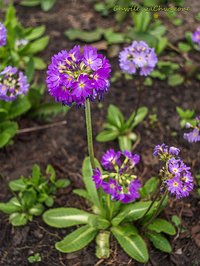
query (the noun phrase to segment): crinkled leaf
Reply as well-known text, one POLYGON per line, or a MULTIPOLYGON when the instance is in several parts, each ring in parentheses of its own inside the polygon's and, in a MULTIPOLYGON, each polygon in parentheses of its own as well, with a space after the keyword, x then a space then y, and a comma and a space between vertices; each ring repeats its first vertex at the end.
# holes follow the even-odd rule
POLYGON ((17 133, 18 125, 16 122, 6 121, 1 123, 0 124, 0 148, 1 148, 8 144, 14 135, 17 133))
POLYGON ((68 235, 61 241, 56 243, 55 248, 56 246, 56 249, 64 253, 69 253, 74 252, 83 248, 89 244, 95 237, 97 233, 97 230, 88 225, 85 225, 74 231, 68 235))

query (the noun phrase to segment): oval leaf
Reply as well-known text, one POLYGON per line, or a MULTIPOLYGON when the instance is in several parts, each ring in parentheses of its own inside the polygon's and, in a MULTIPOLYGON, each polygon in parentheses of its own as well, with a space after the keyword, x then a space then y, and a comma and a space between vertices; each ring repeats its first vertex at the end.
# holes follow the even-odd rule
POLYGON ((50 226, 58 228, 64 228, 69 227, 80 224, 87 224, 89 219, 89 217, 93 216, 93 215, 84 211, 74 208, 54 208, 56 209, 51 209, 47 211, 43 214, 43 218, 44 222, 48 224, 50 226))
POLYGON ((64 253, 69 253, 74 252, 83 248, 89 244, 95 237, 98 231, 88 225, 86 225, 74 231, 68 235, 61 241, 56 243, 55 248, 56 246, 56 249, 64 253))
POLYGON ((150 233, 145 234, 147 235, 147 236, 156 248, 162 251, 167 253, 171 253, 172 252, 172 248, 168 240, 161 234, 154 232, 150 233))
POLYGON ((125 232, 124 232, 122 227, 112 227, 111 230, 113 234, 116 238, 120 245, 127 254, 131 257, 139 262, 144 263, 146 263, 148 260, 149 259, 148 252, 146 245, 143 239, 137 234, 131 234, 129 235, 125 232))
POLYGON ((150 230, 154 231, 158 233, 163 232, 170 235, 175 235, 176 233, 176 231, 173 225, 167 221, 163 219, 158 218, 156 219, 149 225, 148 226, 147 228, 150 230))

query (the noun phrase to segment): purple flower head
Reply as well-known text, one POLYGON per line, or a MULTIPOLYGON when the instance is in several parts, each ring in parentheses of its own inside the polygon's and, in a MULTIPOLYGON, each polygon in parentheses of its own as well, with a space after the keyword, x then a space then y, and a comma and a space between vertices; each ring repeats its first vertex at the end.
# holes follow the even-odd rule
POLYGON ((20 95, 24 95, 28 92, 29 86, 27 79, 27 77, 20 71, 16 68, 9 66, 8 66, 1 72, 0 73, 0 100, 7 101, 13 101, 20 95))
POLYGON ((187 133, 184 133, 184 139, 185 139, 189 142, 191 143, 200 141, 200 130, 198 128, 194 128, 191 132, 187 133))
POLYGON ((139 180, 136 176, 132 174, 134 166, 140 162, 140 156, 136 154, 132 154, 131 152, 127 151, 122 152, 118 151, 117 152, 113 149, 109 149, 102 157, 101 163, 103 167, 106 171, 101 174, 99 169, 98 171, 94 170, 93 179, 97 188, 102 187, 105 193, 111 195, 111 199, 114 200, 121 201, 122 203, 126 203, 134 201, 140 197, 139 191, 141 184, 139 180))
POLYGON ((47 83, 49 93, 58 101, 70 106, 74 103, 79 106, 83 106, 85 102, 88 98, 93 101, 97 97, 100 101, 103 97, 104 93, 108 91, 109 85, 109 78, 111 70, 109 62, 105 57, 100 54, 98 54, 97 49, 90 46, 85 46, 82 54, 80 46, 76 46, 68 52, 64 50, 60 52, 52 57, 52 61, 48 68, 46 81, 47 83))
POLYGON ((130 74, 135 74, 138 69, 141 76, 147 76, 152 72, 156 65, 158 61, 158 60, 153 48, 150 48, 145 42, 141 41, 137 42, 138 41, 134 41, 131 45, 125 48, 124 49, 124 50, 120 52, 119 57, 119 65, 123 72, 130 74))
POLYGON ((200 28, 199 26, 193 34, 192 37, 193 42, 198 44, 200 48, 200 28))
POLYGON ((7 34, 7 30, 3 24, 1 22, 0 24, 0 47, 7 45, 6 44, 7 34))
POLYGON ((121 155, 121 152, 120 151, 116 152, 115 153, 114 149, 109 149, 102 157, 101 163, 103 167, 107 170, 113 170, 114 166, 114 165, 118 165, 120 164, 120 160, 119 159, 121 155))
POLYGON ((165 162, 165 166, 161 168, 160 172, 163 183, 163 187, 166 187, 168 191, 178 199, 189 195, 189 193, 193 188, 193 178, 189 168, 178 156, 180 152, 181 151, 177 148, 172 146, 170 147, 164 144, 160 145, 158 145, 154 150, 155 155, 157 155, 161 157, 161 160, 165 162), (165 160, 162 160, 162 159, 165 155, 165 160))

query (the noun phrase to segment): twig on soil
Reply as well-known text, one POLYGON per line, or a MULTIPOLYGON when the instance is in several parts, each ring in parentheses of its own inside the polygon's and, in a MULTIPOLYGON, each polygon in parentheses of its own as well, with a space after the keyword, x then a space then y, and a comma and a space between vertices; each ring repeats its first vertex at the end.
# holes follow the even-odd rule
POLYGON ((46 129, 59 126, 62 126, 67 124, 67 121, 63 120, 65 121, 61 121, 53 123, 40 126, 38 126, 27 128, 21 129, 17 131, 17 134, 20 134, 33 132, 46 129))
POLYGON ((102 259, 98 261, 94 266, 98 266, 99 265, 103 262, 104 262, 104 259, 102 259))

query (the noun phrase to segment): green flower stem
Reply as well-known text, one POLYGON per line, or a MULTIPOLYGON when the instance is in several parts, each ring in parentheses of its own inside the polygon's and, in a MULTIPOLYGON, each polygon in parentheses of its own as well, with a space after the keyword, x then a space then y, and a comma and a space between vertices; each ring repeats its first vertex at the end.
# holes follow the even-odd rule
POLYGON ((168 194, 168 190, 165 190, 165 191, 160 201, 156 211, 148 222, 143 226, 143 230, 150 224, 152 223, 159 214, 161 210, 162 205, 165 199, 168 194))
POLYGON ((90 103, 89 99, 87 99, 85 105, 85 113, 86 119, 87 135, 88 149, 90 160, 92 167, 93 170, 95 167, 94 151, 93 146, 92 128, 91 120, 91 116, 90 103))

